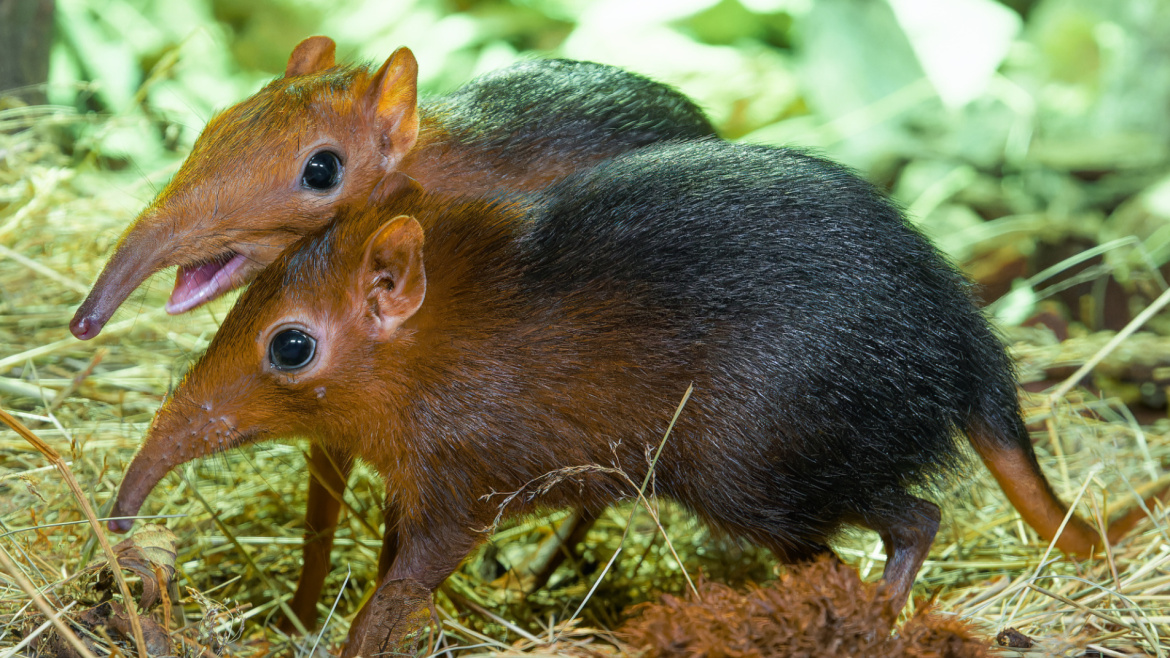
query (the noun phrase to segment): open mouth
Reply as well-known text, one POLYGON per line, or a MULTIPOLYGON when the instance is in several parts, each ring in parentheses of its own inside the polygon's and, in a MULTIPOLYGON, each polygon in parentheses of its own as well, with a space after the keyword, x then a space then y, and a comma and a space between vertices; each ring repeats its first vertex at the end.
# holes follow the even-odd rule
POLYGON ((242 254, 230 252, 199 266, 179 267, 173 292, 165 307, 168 314, 176 314, 185 312, 215 298, 232 289, 235 284, 234 274, 249 260, 242 254))

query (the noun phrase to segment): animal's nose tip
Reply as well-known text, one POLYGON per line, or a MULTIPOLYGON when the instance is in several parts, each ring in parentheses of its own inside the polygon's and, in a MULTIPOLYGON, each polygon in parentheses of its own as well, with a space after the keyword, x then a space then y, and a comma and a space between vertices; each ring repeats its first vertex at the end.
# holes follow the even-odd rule
POLYGON ((108 521, 108 528, 113 532, 123 534, 129 531, 133 524, 133 519, 121 518, 119 519, 112 519, 108 521))
POLYGON ((82 340, 86 340, 93 337, 96 332, 91 333, 92 322, 90 317, 85 315, 74 318, 70 324, 71 333, 77 338, 82 340))

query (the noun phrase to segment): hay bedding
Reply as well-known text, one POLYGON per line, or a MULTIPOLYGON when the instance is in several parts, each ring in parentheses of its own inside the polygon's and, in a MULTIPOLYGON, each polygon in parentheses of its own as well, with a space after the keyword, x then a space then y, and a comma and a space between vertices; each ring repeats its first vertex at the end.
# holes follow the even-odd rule
MULTIPOLYGON (((204 346, 232 299, 174 320, 160 311, 170 281, 156 280, 127 304, 95 342, 83 343, 70 338, 66 324, 122 228, 170 172, 112 171, 77 162, 63 154, 42 129, 0 135, 0 407, 13 412, 60 454, 99 517, 108 506, 123 469, 166 391, 204 346)), ((372 580, 376 562, 379 484, 364 470, 353 481, 326 592, 338 602, 321 639, 287 638, 266 626, 294 586, 298 568, 304 470, 302 445, 268 445, 196 464, 168 477, 142 510, 173 531, 173 582, 145 618, 144 630, 171 628, 172 649, 177 655, 307 655, 336 645, 372 580)), ((945 493, 945 521, 914 594, 931 599, 935 615, 963 620, 989 643, 1000 630, 1005 643, 1036 642, 1026 655, 1170 655, 1170 539, 1163 520, 1146 523, 1101 560, 1076 564, 1052 553, 1021 523, 983 469, 972 468, 972 479, 945 493)), ((506 527, 446 583, 436 599, 443 632, 427 636, 432 648, 455 654, 608 655, 635 651, 636 634, 615 635, 627 606, 670 593, 669 607, 685 600, 682 572, 731 585, 772 580, 775 571, 768 553, 716 537, 665 502, 660 515, 681 563, 669 552, 655 523, 643 512, 631 516, 629 506, 609 510, 591 533, 581 563, 564 567, 550 587, 524 599, 508 569, 522 567, 565 514, 556 513, 506 527), (624 535, 623 555, 605 570, 624 535)), ((99 656, 115 649, 131 656, 135 642, 119 629, 129 613, 109 578, 97 577, 105 558, 63 478, 28 441, 0 429, 0 550, 99 656)), ((1076 389, 1052 404, 1041 394, 1026 398, 1041 460, 1057 489, 1087 519, 1133 501, 1133 491, 1161 476, 1170 454, 1170 420, 1140 426, 1119 400, 1098 399, 1076 389)), ((71 655, 57 630, 39 629, 45 620, 12 575, 0 574, 0 653, 71 655)), ((1110 335, 1090 335, 1058 343, 1048 331, 1021 329, 1010 334, 1025 381, 1065 374, 1097 353, 1110 335)), ((1122 373, 1170 359, 1170 341, 1151 334, 1137 334, 1106 358, 1101 372, 1122 373)), ((875 536, 858 533, 840 544, 840 556, 870 581, 882 572, 882 552, 875 536)), ((143 557, 146 569, 125 572, 137 599, 158 563, 143 557)), ((913 620, 919 609, 912 606, 903 615, 913 620)), ((742 596, 720 589, 722 598, 742 596)))

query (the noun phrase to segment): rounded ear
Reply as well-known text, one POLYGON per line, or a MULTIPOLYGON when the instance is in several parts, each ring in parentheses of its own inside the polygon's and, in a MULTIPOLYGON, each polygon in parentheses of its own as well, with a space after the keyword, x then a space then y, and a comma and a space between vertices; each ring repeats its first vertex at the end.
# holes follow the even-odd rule
POLYGON ((284 77, 291 77, 315 73, 334 66, 335 43, 331 38, 323 36, 312 36, 300 42, 294 49, 289 58, 284 77))
POLYGON ((424 194, 424 189, 420 183, 403 172, 396 171, 383 176, 371 192, 368 199, 368 204, 372 206, 383 203, 392 197, 413 194, 424 194))
POLYGON ((374 119, 380 135, 379 148, 387 158, 388 168, 393 168, 413 147, 418 137, 419 123, 417 108, 417 86, 418 68, 417 63, 410 49, 403 47, 396 50, 373 76, 366 94, 365 103, 367 111, 374 119))
POLYGON ((355 298, 364 306, 363 311, 369 314, 374 322, 377 339, 388 339, 400 325, 408 319, 421 307, 426 291, 426 280, 423 256, 424 233, 419 223, 412 217, 401 215, 383 224, 366 242, 359 285, 364 287, 355 298))

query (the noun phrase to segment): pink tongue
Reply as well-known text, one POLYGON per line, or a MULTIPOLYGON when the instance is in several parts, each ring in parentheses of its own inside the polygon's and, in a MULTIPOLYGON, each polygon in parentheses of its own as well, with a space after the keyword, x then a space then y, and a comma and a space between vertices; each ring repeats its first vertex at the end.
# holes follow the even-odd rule
POLYGON ((174 290, 166 306, 166 311, 171 314, 182 313, 213 299, 230 289, 232 275, 245 260, 241 254, 230 254, 214 261, 193 268, 181 267, 177 274, 174 290))

